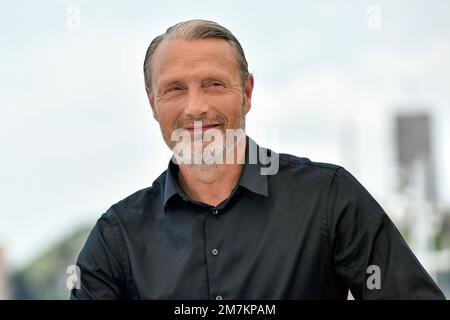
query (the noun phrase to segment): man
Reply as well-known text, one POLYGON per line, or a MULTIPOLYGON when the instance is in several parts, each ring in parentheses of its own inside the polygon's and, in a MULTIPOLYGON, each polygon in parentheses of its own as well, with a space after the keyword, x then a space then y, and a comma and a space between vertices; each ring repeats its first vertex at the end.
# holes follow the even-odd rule
POLYGON ((250 111, 254 78, 248 71, 244 53, 238 41, 227 29, 211 21, 193 20, 177 24, 152 41, 145 56, 144 69, 146 89, 154 117, 160 126, 164 142, 175 152, 167 170, 148 188, 137 192, 112 206, 97 222, 79 256, 77 264, 81 272, 81 288, 71 290, 71 299, 345 299, 349 289, 356 299, 444 299, 443 294, 420 264, 384 211, 358 181, 342 167, 312 161, 258 147, 244 132, 246 114, 250 111))

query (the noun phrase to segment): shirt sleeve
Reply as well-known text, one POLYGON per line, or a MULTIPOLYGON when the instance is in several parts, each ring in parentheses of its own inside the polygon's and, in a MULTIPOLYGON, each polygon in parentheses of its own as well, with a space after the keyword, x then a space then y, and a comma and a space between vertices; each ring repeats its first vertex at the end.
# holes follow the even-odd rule
POLYGON ((334 253, 334 262, 336 271, 347 284, 355 299, 446 299, 443 294, 412 252, 397 229, 382 208, 363 186, 347 171, 343 168, 338 168, 330 185, 328 201, 328 223, 329 237, 334 253))
POLYGON ((78 257, 77 262, 80 272, 80 284, 79 289, 73 288, 70 293, 70 300, 113 299, 122 299, 126 298, 126 293, 125 286, 126 282, 124 266, 122 263, 125 249, 119 240, 121 233, 112 209, 111 207, 97 222, 88 237, 78 257))

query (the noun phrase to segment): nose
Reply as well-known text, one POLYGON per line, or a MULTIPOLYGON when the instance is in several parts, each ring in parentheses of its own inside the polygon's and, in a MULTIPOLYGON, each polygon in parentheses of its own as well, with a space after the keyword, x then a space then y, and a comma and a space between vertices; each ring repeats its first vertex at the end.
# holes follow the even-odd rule
POLYGON ((190 89, 187 95, 187 99, 185 109, 185 114, 193 117, 196 119, 200 117, 200 115, 208 112, 209 108, 206 98, 201 89, 190 89))

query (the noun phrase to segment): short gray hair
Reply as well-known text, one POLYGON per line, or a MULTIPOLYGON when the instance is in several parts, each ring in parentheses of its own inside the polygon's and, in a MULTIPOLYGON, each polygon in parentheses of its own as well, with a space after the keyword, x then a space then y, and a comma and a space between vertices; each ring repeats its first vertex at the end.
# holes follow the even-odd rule
POLYGON ((243 49, 237 39, 229 30, 215 22, 206 20, 189 20, 174 25, 168 28, 165 33, 158 36, 151 42, 147 50, 145 57, 143 69, 146 88, 152 90, 151 70, 151 62, 153 54, 160 43, 165 39, 177 39, 192 40, 197 39, 220 38, 224 39, 234 48, 243 86, 243 88, 249 75, 248 66, 243 49))

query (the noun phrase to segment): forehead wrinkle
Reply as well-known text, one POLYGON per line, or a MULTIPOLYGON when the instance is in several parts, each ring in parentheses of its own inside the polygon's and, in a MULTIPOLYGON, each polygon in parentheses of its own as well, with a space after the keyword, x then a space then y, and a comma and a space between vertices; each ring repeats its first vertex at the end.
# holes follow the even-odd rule
POLYGON ((198 55, 196 58, 191 55, 189 58, 183 57, 174 57, 161 62, 159 66, 159 75, 166 73, 181 70, 190 71, 194 69, 207 69, 209 68, 219 70, 223 73, 230 67, 237 66, 234 60, 230 59, 223 60, 215 59, 208 55, 198 55), (186 62, 188 59, 188 63, 186 62))
POLYGON ((220 68, 202 67, 200 68, 190 68, 187 70, 184 68, 179 69, 173 68, 169 74, 163 72, 159 76, 158 84, 164 84, 172 82, 188 82, 197 80, 202 81, 208 79, 214 79, 227 81, 231 80, 229 75, 220 68))
MULTIPOLYGON (((162 77, 165 73, 179 70, 184 70, 193 71, 194 68, 215 68, 218 70, 223 70, 221 74, 226 74, 226 72, 231 66, 232 72, 235 76, 240 76, 238 64, 232 47, 226 41, 226 48, 215 46, 210 46, 204 43, 198 42, 200 47, 205 46, 212 48, 207 53, 199 52, 190 53, 186 55, 181 46, 177 46, 175 42, 178 39, 169 39, 162 42, 158 48, 153 61, 153 75, 158 76, 159 80, 156 83, 160 83, 162 77)), ((208 41, 212 39, 204 39, 202 40, 181 40, 190 43, 197 41, 208 41)), ((193 50, 192 48, 188 48, 189 52, 193 50)))

